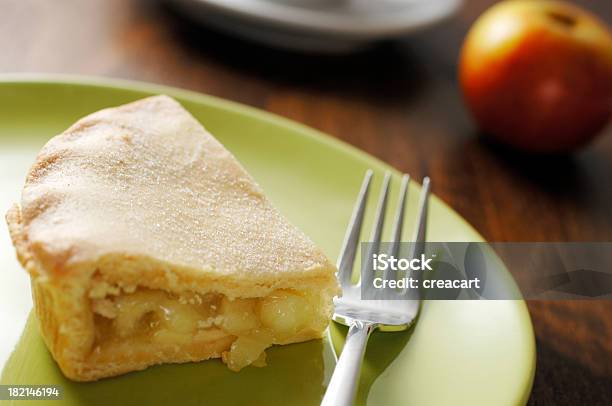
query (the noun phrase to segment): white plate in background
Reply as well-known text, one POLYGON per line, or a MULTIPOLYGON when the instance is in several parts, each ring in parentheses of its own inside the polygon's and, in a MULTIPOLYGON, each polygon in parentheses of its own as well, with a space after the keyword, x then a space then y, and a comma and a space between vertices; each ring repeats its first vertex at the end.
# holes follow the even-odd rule
POLYGON ((362 47, 374 41, 398 37, 402 35, 434 24, 453 14, 461 4, 461 0, 168 0, 182 12, 208 26, 231 35, 281 48, 314 52, 348 52, 362 47))

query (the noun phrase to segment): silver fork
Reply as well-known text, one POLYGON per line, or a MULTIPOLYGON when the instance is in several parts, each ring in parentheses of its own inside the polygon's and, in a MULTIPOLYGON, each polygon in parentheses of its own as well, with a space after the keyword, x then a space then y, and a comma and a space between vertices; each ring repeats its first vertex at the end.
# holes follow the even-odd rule
MULTIPOLYGON (((341 254, 338 260, 338 275, 342 289, 342 297, 334 298, 335 310, 333 320, 349 327, 349 329, 343 349, 322 402, 321 406, 352 406, 357 387, 361 365, 370 334, 376 329, 383 331, 404 331, 411 325, 419 311, 420 299, 417 289, 386 289, 382 290, 372 287, 373 272, 363 272, 368 278, 355 284, 351 282, 354 263, 357 251, 366 206, 366 202, 373 173, 367 170, 346 234, 341 254), (371 289, 367 297, 376 297, 378 300, 361 300, 361 284, 366 289, 371 289)), ((418 215, 410 255, 414 257, 421 255, 424 251, 430 183, 429 178, 424 178, 419 201, 418 215)), ((386 210, 391 175, 387 172, 384 179, 371 238, 371 243, 367 258, 379 249, 386 210)), ((409 180, 409 175, 403 175, 398 207, 394 221, 390 250, 390 254, 397 256, 401 237, 409 180)), ((391 276, 387 271, 383 278, 391 280, 391 276)))

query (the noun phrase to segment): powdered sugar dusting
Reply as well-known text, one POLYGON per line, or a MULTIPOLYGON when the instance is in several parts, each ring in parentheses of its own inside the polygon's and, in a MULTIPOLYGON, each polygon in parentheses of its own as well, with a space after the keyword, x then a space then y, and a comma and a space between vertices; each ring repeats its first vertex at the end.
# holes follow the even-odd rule
POLYGON ((225 274, 262 274, 284 272, 329 272, 332 267, 324 256, 303 233, 287 222, 267 200, 258 186, 229 152, 175 101, 165 96, 157 96, 114 109, 102 110, 81 120, 63 134, 51 140, 41 152, 24 188, 22 203, 24 227, 31 242, 45 245, 50 251, 78 247, 71 251, 89 257, 119 252, 147 255, 169 262, 225 274))

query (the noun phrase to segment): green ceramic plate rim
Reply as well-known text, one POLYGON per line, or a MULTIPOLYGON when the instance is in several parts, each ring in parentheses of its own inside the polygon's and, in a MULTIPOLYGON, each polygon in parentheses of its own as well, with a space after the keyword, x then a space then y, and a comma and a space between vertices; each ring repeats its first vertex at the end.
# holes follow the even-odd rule
MULTIPOLYGON (((280 126, 292 129, 296 135, 313 138, 318 142, 341 153, 349 155, 373 168, 390 171, 397 176, 402 175, 399 171, 377 158, 349 144, 310 127, 287 118, 240 103, 186 89, 141 81, 85 75, 66 74, 30 73, 6 73, 0 75, 0 86, 10 84, 27 84, 81 86, 86 86, 119 90, 123 89, 138 92, 167 94, 196 103, 201 103, 213 105, 280 126)), ((534 344, 531 353, 526 356, 526 360, 530 365, 530 376, 522 392, 521 403, 525 405, 530 395, 535 375, 536 361, 535 337, 531 320, 527 310, 521 322, 527 330, 528 328, 534 344)), ((461 216, 456 213, 451 207, 437 197, 433 196, 445 209, 456 214, 459 221, 481 241, 485 241, 483 237, 461 216)), ((514 283, 514 279, 510 276, 510 280, 514 283)), ((526 306, 525 301, 520 301, 526 306)))

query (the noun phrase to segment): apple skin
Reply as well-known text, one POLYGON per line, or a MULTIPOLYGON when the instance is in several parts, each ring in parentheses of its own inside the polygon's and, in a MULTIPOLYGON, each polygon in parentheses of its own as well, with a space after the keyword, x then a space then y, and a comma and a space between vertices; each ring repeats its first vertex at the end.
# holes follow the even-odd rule
POLYGON ((604 23, 592 14, 565 2, 551 1, 510 0, 499 3, 488 10, 476 21, 465 39, 459 62, 459 80, 468 107, 483 131, 503 143, 528 152, 557 153, 567 152, 587 143, 605 126, 612 114, 612 35, 604 23))

